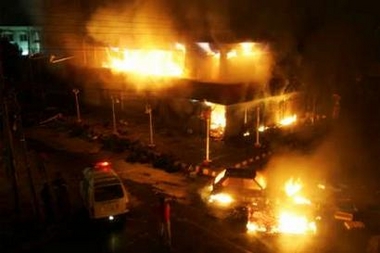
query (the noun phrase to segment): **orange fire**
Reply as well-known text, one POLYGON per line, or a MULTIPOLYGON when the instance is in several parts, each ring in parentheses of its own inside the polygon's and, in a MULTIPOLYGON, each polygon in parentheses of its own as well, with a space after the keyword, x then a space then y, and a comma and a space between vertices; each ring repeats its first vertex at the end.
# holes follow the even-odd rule
POLYGON ((225 105, 217 104, 210 102, 206 101, 207 107, 208 105, 211 109, 210 128, 210 135, 217 138, 223 136, 225 127, 226 125, 226 107, 225 105))
POLYGON ((310 207, 304 207, 312 204, 310 200, 302 195, 302 191, 303 187, 302 183, 300 179, 295 180, 294 178, 290 178, 285 184, 285 192, 290 201, 286 208, 280 210, 279 215, 279 221, 278 230, 282 233, 295 234, 316 233, 316 225, 314 221, 310 221, 308 215, 310 207), (306 212, 303 210, 307 209, 306 212))
POLYGON ((303 187, 302 183, 300 179, 294 180, 294 178, 290 178, 285 184, 285 191, 288 197, 289 197, 297 204, 306 204, 310 205, 311 203, 312 202, 308 199, 302 196, 302 195, 301 191, 303 187))
POLYGON ((312 204, 309 199, 302 195, 303 186, 301 180, 290 178, 285 184, 284 191, 286 195, 285 198, 280 201, 279 205, 270 210, 264 210, 251 214, 252 219, 248 219, 247 228, 248 232, 265 232, 287 234, 315 234, 317 229, 315 221, 311 218, 312 210, 312 204))
POLYGON ((294 124, 297 120, 297 115, 293 115, 291 116, 285 117, 280 120, 279 123, 282 126, 288 126, 294 124))
POLYGON ((269 49, 266 44, 250 42, 245 42, 213 46, 209 43, 205 42, 196 43, 200 49, 202 49, 206 56, 207 56, 201 64, 201 67, 195 66, 197 69, 197 78, 207 80, 226 82, 262 82, 266 80, 270 77, 272 62, 272 58, 269 49))
POLYGON ((107 61, 103 63, 103 67, 112 69, 112 71, 129 73, 141 76, 175 77, 180 77, 184 75, 185 71, 185 59, 186 49, 184 45, 177 42, 170 50, 164 49, 134 49, 114 47, 107 48, 107 61))

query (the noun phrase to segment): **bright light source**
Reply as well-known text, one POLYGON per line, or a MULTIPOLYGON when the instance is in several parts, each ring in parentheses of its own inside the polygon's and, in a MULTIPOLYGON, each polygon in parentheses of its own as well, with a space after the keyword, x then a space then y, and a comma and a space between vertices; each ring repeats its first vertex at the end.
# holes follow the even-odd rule
POLYGON ((295 214, 288 212, 284 212, 280 214, 279 223, 279 230, 281 233, 294 234, 304 234, 308 232, 312 232, 315 233, 316 231, 316 226, 315 222, 308 221, 306 217, 295 214))
POLYGON ((96 163, 95 168, 97 169, 104 170, 108 170, 110 167, 110 163, 106 161, 102 162, 100 162, 96 163))
POLYGON ((286 117, 281 120, 280 120, 279 124, 283 126, 287 126, 295 123, 297 119, 297 116, 295 115, 287 117, 286 117))
POLYGON ((204 42, 200 42, 196 44, 209 55, 213 55, 217 54, 211 49, 210 43, 204 42))
POLYGON ((246 226, 247 230, 249 233, 260 232, 269 232, 266 227, 258 224, 254 222, 248 221, 247 225, 246 226))
POLYGON ((114 219, 114 216, 110 216, 107 218, 111 221, 115 220, 114 219))
POLYGON ((233 198, 228 194, 222 193, 218 193, 220 194, 211 195, 209 199, 209 202, 216 202, 220 204, 227 205, 228 205, 233 202, 233 198))
POLYGON ((259 132, 263 132, 268 128, 266 127, 262 125, 262 127, 261 125, 258 129, 259 132))
POLYGON ((233 51, 229 51, 227 54, 227 59, 228 59, 232 58, 237 57, 237 51, 235 50, 231 50, 233 51))
POLYGON ((99 163, 98 164, 103 167, 105 166, 109 166, 110 165, 109 162, 105 162, 107 161, 99 163))

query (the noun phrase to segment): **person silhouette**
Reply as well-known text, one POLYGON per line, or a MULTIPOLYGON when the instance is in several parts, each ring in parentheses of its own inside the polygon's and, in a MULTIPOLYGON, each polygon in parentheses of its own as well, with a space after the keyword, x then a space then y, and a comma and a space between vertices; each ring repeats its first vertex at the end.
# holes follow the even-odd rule
POLYGON ((47 182, 46 181, 43 185, 43 186, 40 193, 41 194, 41 198, 43 203, 43 207, 44 211, 45 221, 47 224, 51 224, 54 220, 54 212, 53 208, 52 197, 50 191, 49 186, 47 182))
POLYGON ((55 178, 52 183, 53 190, 56 202, 56 208, 60 215, 60 218, 65 219, 69 217, 71 212, 71 207, 68 189, 67 183, 60 172, 57 172, 55 178))
POLYGON ((159 199, 158 211, 159 225, 159 233, 161 241, 164 244, 170 248, 171 246, 171 221, 170 223, 171 210, 170 203, 168 198, 164 196, 160 196, 159 199))

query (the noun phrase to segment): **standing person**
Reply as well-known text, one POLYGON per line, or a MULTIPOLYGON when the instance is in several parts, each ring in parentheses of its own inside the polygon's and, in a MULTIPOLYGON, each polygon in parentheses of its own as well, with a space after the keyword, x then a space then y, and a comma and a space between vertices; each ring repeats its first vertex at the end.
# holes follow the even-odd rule
POLYGON ((71 208, 67 184, 65 180, 62 176, 60 172, 57 172, 53 181, 52 184, 55 197, 57 210, 60 214, 60 218, 65 219, 69 217, 71 212, 71 208))
POLYGON ((170 249, 171 245, 171 233, 170 214, 171 210, 169 200, 164 196, 160 196, 159 199, 159 210, 158 210, 160 226, 159 229, 160 238, 164 244, 166 244, 170 249))
POLYGON ((52 197, 50 191, 49 186, 47 182, 45 182, 40 193, 43 204, 44 213, 45 217, 45 221, 47 224, 51 224, 54 220, 54 213, 52 204, 52 197))

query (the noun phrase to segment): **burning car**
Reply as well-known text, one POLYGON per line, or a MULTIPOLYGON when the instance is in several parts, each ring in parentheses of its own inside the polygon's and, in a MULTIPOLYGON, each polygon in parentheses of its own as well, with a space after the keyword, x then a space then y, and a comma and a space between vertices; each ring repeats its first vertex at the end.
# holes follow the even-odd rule
POLYGON ((211 191, 207 199, 207 202, 209 209, 211 215, 218 218, 241 217, 245 217, 247 214, 247 205, 263 206, 266 200, 265 195, 265 182, 261 182, 260 177, 254 169, 228 168, 219 173, 215 178, 211 186, 211 191))

